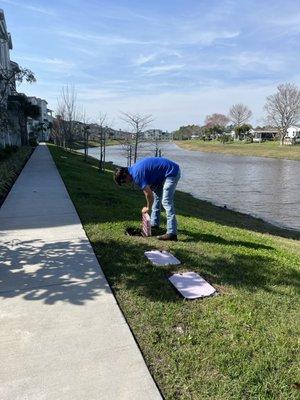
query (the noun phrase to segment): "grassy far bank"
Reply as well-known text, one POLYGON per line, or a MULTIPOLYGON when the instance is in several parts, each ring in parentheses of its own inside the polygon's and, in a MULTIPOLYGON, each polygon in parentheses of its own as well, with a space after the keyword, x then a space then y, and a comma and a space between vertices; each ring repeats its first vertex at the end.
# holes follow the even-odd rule
MULTIPOLYGON (((82 141, 77 141, 73 143, 73 150, 80 150, 85 148, 85 143, 82 141)), ((101 146, 99 142, 94 140, 90 140, 88 143, 88 147, 90 148, 97 147, 101 146)), ((116 140, 107 140, 106 143, 107 146, 116 145, 120 143, 116 140)))
POLYGON ((22 146, 17 149, 17 151, 13 152, 7 156, 4 160, 0 160, 0 207, 3 202, 5 198, 16 179, 32 152, 33 148, 30 146, 22 146))
POLYGON ((249 156, 266 157, 296 160, 300 160, 300 145, 288 146, 289 145, 280 146, 278 142, 249 143, 239 142, 226 143, 224 144, 216 140, 211 141, 195 140, 187 140, 183 141, 174 141, 178 146, 190 150, 228 154, 243 156, 249 156))
POLYGON ((259 220, 213 206, 178 191, 176 198, 179 226, 179 242, 161 243, 154 238, 128 237, 124 233, 127 226, 139 227, 140 210, 144 203, 142 192, 129 188, 117 187, 112 180, 112 173, 109 163, 105 172, 99 175, 96 159, 85 163, 81 155, 68 153, 54 146, 49 146, 52 154, 107 278, 130 325, 141 348, 148 366, 166 399, 220 399, 297 399, 299 378, 297 347, 299 312, 299 294, 296 289, 299 282, 300 259, 299 234, 273 227, 259 220), (219 290, 220 295, 205 300, 185 301, 175 291, 168 282, 167 277, 173 272, 188 270, 198 272, 219 290), (184 263, 179 267, 154 267, 146 261, 143 252, 150 249, 169 249, 184 263))

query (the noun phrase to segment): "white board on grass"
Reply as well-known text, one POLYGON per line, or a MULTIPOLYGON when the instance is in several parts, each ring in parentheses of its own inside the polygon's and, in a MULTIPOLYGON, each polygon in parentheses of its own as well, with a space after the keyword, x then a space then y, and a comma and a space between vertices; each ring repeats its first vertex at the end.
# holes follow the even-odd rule
POLYGON ((194 272, 187 272, 174 274, 169 278, 170 281, 175 287, 182 295, 184 297, 188 299, 193 299, 210 296, 216 293, 216 289, 212 286, 205 280, 201 276, 194 272))
POLYGON ((149 260, 153 264, 157 266, 174 265, 178 265, 181 263, 177 258, 167 251, 151 250, 152 251, 147 251, 144 253, 145 255, 149 260))

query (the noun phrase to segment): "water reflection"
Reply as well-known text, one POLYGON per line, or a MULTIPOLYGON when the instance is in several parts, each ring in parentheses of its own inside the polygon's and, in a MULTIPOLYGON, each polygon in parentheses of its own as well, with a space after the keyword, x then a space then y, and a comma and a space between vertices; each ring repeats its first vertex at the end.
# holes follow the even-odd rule
MULTIPOLYGON (((256 157, 243 157, 211 153, 204 153, 182 149, 173 143, 163 143, 162 148, 162 155, 173 160, 181 165, 182 175, 178 188, 193 195, 198 198, 210 201, 218 205, 225 205, 229 208, 253 215, 282 226, 300 230, 300 162, 296 161, 256 157)), ((126 158, 121 146, 111 146, 107 148, 106 159, 118 165, 126 166, 126 158)), ((154 156, 154 147, 150 144, 143 144, 138 157, 154 156)), ((99 149, 90 149, 89 154, 98 158, 99 149)))

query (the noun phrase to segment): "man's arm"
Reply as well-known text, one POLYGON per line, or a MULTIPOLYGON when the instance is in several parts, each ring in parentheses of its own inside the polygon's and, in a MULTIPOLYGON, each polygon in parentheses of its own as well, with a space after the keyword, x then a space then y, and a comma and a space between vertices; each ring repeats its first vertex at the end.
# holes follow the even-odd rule
POLYGON ((151 190, 150 186, 146 186, 143 190, 146 199, 147 205, 147 206, 142 208, 142 213, 147 213, 151 210, 153 203, 154 199, 152 190, 151 190))

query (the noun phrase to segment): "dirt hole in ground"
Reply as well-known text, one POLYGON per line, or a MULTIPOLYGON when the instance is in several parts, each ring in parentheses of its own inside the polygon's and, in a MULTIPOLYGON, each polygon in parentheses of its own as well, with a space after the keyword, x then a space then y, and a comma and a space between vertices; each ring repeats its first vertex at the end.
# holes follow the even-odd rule
POLYGON ((133 236, 138 236, 143 237, 141 230, 133 227, 127 227, 125 231, 126 235, 133 236))

